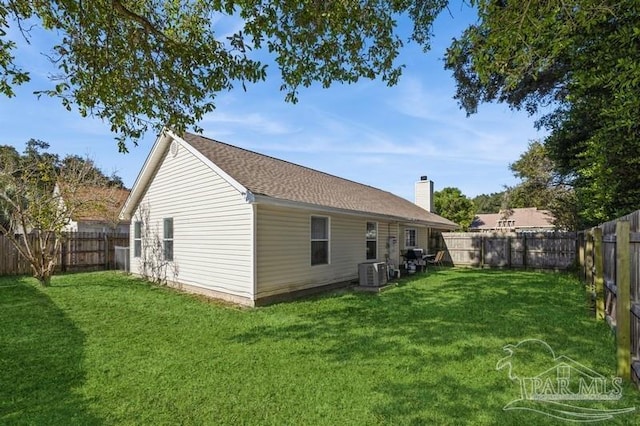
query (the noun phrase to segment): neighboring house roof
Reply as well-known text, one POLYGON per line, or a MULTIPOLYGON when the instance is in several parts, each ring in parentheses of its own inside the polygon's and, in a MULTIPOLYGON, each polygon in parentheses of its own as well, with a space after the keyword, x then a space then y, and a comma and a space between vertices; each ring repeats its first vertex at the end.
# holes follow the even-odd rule
POLYGON ((161 135, 134 186, 133 192, 123 211, 126 217, 131 217, 136 204, 143 194, 138 192, 140 184, 145 188, 167 151, 172 138, 190 147, 230 180, 240 190, 247 193, 247 197, 258 202, 291 204, 312 208, 336 210, 383 216, 406 222, 413 222, 443 229, 457 229, 457 224, 425 210, 411 202, 388 192, 299 165, 213 140, 202 136, 186 133, 181 139, 169 131, 165 131, 165 136, 161 135), (164 143, 164 148, 157 148, 164 143))
POLYGON ((86 186, 77 189, 76 197, 83 202, 83 206, 74 213, 71 219, 77 222, 82 221, 105 222, 117 219, 121 210, 130 193, 127 189, 108 187, 102 187, 86 186))
POLYGON ((470 229, 475 230, 491 230, 507 228, 526 229, 554 229, 553 216, 548 210, 539 210, 535 207, 530 208, 515 208, 500 213, 480 214, 476 215, 471 225, 470 229))

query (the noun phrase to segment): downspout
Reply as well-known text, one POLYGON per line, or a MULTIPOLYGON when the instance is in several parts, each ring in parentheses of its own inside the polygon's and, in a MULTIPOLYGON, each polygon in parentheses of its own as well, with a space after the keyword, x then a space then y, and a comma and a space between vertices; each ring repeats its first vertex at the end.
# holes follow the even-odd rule
POLYGON ((251 264, 252 272, 251 270, 252 288, 252 302, 254 306, 256 305, 258 286, 257 281, 258 277, 257 270, 257 258, 258 254, 257 247, 257 215, 258 205, 255 201, 255 196, 248 189, 247 192, 243 194, 246 202, 250 204, 252 209, 251 228, 252 261, 251 264))
POLYGON ((256 203, 252 203, 252 254, 252 272, 253 292, 252 296, 254 307, 257 299, 258 286, 257 281, 258 277, 257 270, 258 255, 257 248, 257 209, 258 205, 256 203))

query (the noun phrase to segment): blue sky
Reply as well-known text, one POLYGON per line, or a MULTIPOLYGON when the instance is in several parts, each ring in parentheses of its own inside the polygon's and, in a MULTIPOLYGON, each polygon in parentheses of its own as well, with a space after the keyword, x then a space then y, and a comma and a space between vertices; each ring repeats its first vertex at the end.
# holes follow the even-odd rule
MULTIPOLYGON (((526 150, 529 141, 543 137, 533 126, 534 119, 523 112, 513 112, 504 105, 481 105, 478 114, 467 117, 454 100, 455 84, 450 72, 444 71, 442 57, 452 38, 461 34, 464 28, 475 19, 473 11, 462 6, 454 6, 439 17, 435 28, 431 51, 424 53, 418 45, 410 44, 403 48, 399 62, 406 65, 398 85, 390 88, 380 81, 363 80, 355 85, 335 85, 327 90, 317 86, 301 90, 298 104, 285 104, 277 69, 271 67, 267 82, 249 86, 246 93, 240 89, 217 95, 217 109, 203 119, 200 125, 208 137, 383 189, 413 200, 413 184, 423 174, 434 180, 436 190, 449 186, 458 187, 468 196, 499 191, 517 182, 507 167, 526 150)), ((67 112, 56 99, 36 98, 31 92, 52 87, 47 77, 55 72, 43 55, 52 46, 50 37, 36 33, 30 45, 22 43, 16 61, 32 70, 32 82, 17 89, 16 98, 0 97, 0 144, 14 145, 20 152, 31 137, 49 142, 54 153, 89 156, 107 173, 116 172, 129 187, 133 184, 156 138, 156 134, 148 133, 138 146, 130 146, 128 155, 120 153, 107 124, 92 118, 83 118, 75 111, 67 112)), ((231 30, 222 21, 218 33, 231 30)))

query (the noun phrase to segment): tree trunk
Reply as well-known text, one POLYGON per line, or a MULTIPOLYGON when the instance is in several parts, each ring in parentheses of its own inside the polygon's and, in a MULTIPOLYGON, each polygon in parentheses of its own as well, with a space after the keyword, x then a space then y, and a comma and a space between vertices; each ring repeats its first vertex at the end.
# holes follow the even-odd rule
POLYGON ((43 287, 47 287, 50 285, 51 279, 51 274, 47 271, 40 271, 42 272, 35 275, 34 276, 39 282, 43 287))
POLYGON ((52 247, 47 240, 40 239, 36 240, 36 246, 34 252, 36 255, 29 259, 33 272, 33 276, 37 279, 42 286, 46 287, 50 286, 51 278, 55 271, 56 260, 60 246, 57 238, 52 247))

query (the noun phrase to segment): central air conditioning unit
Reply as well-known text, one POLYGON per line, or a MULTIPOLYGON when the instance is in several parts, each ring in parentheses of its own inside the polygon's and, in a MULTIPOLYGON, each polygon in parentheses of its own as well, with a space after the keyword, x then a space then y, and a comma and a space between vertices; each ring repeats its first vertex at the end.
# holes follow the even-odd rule
POLYGON ((388 279, 388 273, 387 264, 383 262, 371 262, 367 263, 362 263, 358 265, 359 279, 359 285, 367 287, 379 287, 385 285, 388 279))

